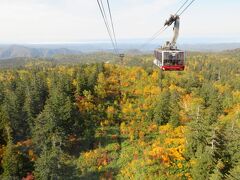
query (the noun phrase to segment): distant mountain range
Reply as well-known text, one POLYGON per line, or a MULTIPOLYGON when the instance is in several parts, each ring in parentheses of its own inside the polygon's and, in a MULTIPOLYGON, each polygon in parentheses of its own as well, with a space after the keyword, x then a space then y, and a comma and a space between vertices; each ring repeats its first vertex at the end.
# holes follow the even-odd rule
POLYGON ((55 55, 61 55, 80 54, 81 52, 76 51, 65 48, 54 49, 44 48, 34 48, 17 45, 12 45, 12 46, 0 48, 0 59, 9 59, 21 57, 34 58, 40 57, 43 58, 47 58, 51 57, 55 55))
MULTIPOLYGON (((36 45, 38 44, 32 45, 0 45, 0 59, 26 58, 50 58, 56 55, 76 55, 84 53, 98 52, 102 51, 109 52, 113 52, 111 44, 107 43, 85 43, 81 44, 46 44, 36 45)), ((240 43, 219 43, 217 44, 179 44, 179 48, 186 51, 194 51, 213 52, 217 52, 221 51, 232 50, 240 48, 240 43)), ((120 52, 131 54, 150 53, 157 47, 159 47, 158 44, 151 44, 143 49, 139 50, 140 44, 136 42, 137 43, 123 43, 119 44, 120 52)))
POLYGON ((212 52, 217 52, 229 50, 234 50, 240 48, 240 43, 219 43, 215 44, 187 44, 179 45, 179 48, 189 51, 195 51, 212 52))

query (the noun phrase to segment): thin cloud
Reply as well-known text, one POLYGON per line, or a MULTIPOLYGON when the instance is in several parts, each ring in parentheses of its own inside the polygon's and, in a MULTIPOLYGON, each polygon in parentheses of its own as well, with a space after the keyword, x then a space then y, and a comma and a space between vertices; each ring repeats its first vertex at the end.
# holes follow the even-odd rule
MULTIPOLYGON (((0 42, 5 43, 46 42, 75 42, 90 39, 109 39, 105 27, 95 0, 0 0, 0 19, 1 23, 0 34, 0 42)), ((110 0, 115 25, 118 38, 124 39, 135 38, 148 38, 157 30, 162 26, 165 20, 170 14, 175 12, 184 0, 110 0)), ((212 35, 227 36, 233 36, 240 33, 240 26, 236 21, 236 17, 240 17, 240 2, 235 0, 230 0, 226 2, 225 0, 214 0, 210 1, 204 0, 194 2, 196 3, 187 11, 181 19, 181 33, 180 37, 197 36, 208 36, 212 35)), ((162 35, 168 38, 171 34, 171 29, 162 35)))

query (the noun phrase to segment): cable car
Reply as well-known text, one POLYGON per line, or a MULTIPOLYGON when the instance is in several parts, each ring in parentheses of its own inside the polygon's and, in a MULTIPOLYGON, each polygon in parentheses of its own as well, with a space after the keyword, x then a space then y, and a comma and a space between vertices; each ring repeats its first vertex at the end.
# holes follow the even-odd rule
POLYGON ((168 19, 165 23, 165 26, 170 26, 174 21, 174 36, 171 42, 167 41, 165 45, 162 47, 155 50, 154 53, 155 57, 154 64, 164 71, 183 71, 185 68, 185 52, 180 50, 176 47, 176 43, 179 33, 180 19, 178 15, 172 15, 169 20, 168 19))
POLYGON ((160 48, 158 50, 157 48, 154 52, 156 59, 154 60, 154 64, 161 68, 164 71, 183 71, 185 68, 185 52, 177 49, 171 50, 170 48, 169 50, 160 48))

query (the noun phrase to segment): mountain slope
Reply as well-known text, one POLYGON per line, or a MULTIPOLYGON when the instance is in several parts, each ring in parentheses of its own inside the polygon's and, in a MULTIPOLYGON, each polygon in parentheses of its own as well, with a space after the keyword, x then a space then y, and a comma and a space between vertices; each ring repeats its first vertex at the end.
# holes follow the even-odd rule
POLYGON ((71 50, 64 48, 56 49, 38 48, 31 48, 23 46, 13 45, 8 47, 0 49, 0 59, 8 59, 20 57, 27 57, 32 58, 41 57, 45 58, 54 56, 55 55, 60 55, 76 54, 80 54, 80 52, 71 50))

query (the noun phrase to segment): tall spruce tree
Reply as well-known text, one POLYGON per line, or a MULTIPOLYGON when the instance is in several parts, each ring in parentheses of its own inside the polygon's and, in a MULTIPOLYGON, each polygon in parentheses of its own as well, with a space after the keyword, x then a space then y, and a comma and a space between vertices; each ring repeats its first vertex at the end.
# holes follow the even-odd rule
POLYGON ((180 108, 179 103, 180 99, 179 95, 177 91, 173 91, 171 94, 170 98, 169 102, 170 100, 169 105, 170 115, 169 122, 175 127, 179 126, 180 124, 180 114, 179 116, 180 108))
POLYGON ((170 94, 168 90, 166 90, 162 92, 159 98, 159 99, 156 104, 156 108, 154 110, 154 117, 153 119, 157 124, 162 125, 163 125, 169 122, 170 116, 170 107, 169 109, 170 104, 169 102, 170 98, 170 94))
POLYGON ((195 155, 197 157, 195 158, 194 159, 195 162, 192 169, 191 170, 191 174, 193 178, 193 179, 200 180, 204 180, 208 179, 213 172, 214 164, 211 151, 208 150, 210 149, 203 149, 200 147, 199 147, 195 155))
POLYGON ((51 91, 49 99, 47 101, 43 111, 37 118, 36 120, 34 134, 34 139, 38 146, 45 147, 43 146, 48 145, 50 148, 54 143, 58 143, 63 144, 69 135, 76 133, 79 133, 81 126, 81 122, 80 115, 76 107, 68 96, 63 92, 57 89, 51 91))
POLYGON ((48 93, 45 81, 38 75, 35 72, 32 78, 31 76, 31 79, 28 79, 28 83, 26 86, 26 96, 24 104, 24 111, 26 114, 27 118, 27 122, 32 132, 34 125, 34 120, 40 113, 43 110, 48 93))

